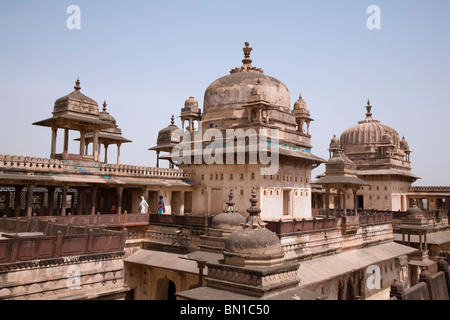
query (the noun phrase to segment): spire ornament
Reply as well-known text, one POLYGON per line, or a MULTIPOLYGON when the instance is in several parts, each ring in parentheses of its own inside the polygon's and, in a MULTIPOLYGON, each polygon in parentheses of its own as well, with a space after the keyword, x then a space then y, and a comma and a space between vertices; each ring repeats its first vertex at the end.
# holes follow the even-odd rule
POLYGON ((235 202, 233 201, 234 197, 233 190, 231 189, 229 194, 228 197, 228 201, 226 202, 227 206, 227 209, 223 212, 228 213, 237 213, 238 211, 234 208, 235 202))
POLYGON ((245 47, 243 49, 244 55, 244 59, 242 61, 244 65, 250 65, 251 67, 252 59, 250 58, 250 54, 253 49, 251 48, 253 47, 249 47, 249 42, 245 42, 245 47))
POLYGON ((246 210, 249 214, 246 221, 243 226, 243 230, 248 228, 253 229, 264 229, 266 225, 266 223, 260 218, 259 214, 262 210, 256 207, 258 201, 256 198, 257 195, 255 189, 253 189, 252 192, 250 200, 249 200, 251 204, 251 207, 246 210))
POLYGON ((262 69, 253 67, 251 64, 252 63, 252 59, 250 58, 250 54, 253 49, 250 45, 249 42, 245 42, 245 45, 243 49, 244 54, 244 58, 242 61, 243 65, 239 68, 240 67, 235 68, 230 71, 231 74, 239 72, 255 72, 263 74, 264 73, 262 69))
POLYGON ((76 91, 80 91, 81 89, 79 77, 78 77, 76 81, 76 86, 75 84, 74 88, 76 91))
POLYGON ((372 115, 371 110, 372 106, 370 105, 370 101, 368 98, 366 109, 367 110, 366 117, 371 117, 372 115))

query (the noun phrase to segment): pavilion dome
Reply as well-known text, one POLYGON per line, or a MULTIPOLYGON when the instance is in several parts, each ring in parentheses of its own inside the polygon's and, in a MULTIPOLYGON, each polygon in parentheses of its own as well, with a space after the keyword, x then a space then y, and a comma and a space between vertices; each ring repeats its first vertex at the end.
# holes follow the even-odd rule
POLYGON ((334 133, 333 137, 330 142, 330 148, 335 148, 339 147, 339 140, 334 133))
POLYGON ((251 65, 250 53, 252 49, 246 41, 244 49, 245 58, 242 61, 244 65, 240 68, 236 68, 231 70, 229 75, 220 78, 211 83, 205 92, 204 98, 203 113, 205 116, 216 111, 230 110, 241 110, 243 105, 247 104, 252 95, 252 91, 257 90, 262 90, 262 88, 255 88, 255 84, 259 82, 263 84, 263 88, 266 100, 271 104, 286 112, 290 111, 290 95, 286 86, 280 81, 274 78, 264 74, 262 70, 251 65))
POLYGON ((172 135, 174 131, 178 130, 180 128, 174 124, 174 117, 172 114, 171 120, 171 124, 165 128, 160 130, 158 134, 157 142, 157 146, 168 145, 172 143, 179 143, 180 141, 174 139, 172 135))
POLYGON ((75 90, 71 93, 56 100, 55 102, 53 114, 56 115, 61 113, 65 113, 69 112, 98 117, 99 115, 99 110, 97 102, 83 94, 81 91, 80 81, 81 80, 77 79, 76 84, 74 88, 75 90))
POLYGON ((410 217, 413 216, 423 216, 423 211, 416 205, 416 201, 414 198, 411 207, 406 210, 406 216, 410 217))
POLYGON ((404 136, 403 136, 402 140, 400 142, 400 148, 404 150, 408 150, 409 149, 409 145, 407 140, 406 140, 404 136))
POLYGON ((376 145, 390 143, 395 146, 399 146, 400 139, 398 133, 392 128, 386 125, 382 124, 378 120, 374 120, 370 111, 372 107, 369 100, 366 109, 367 109, 366 118, 363 120, 358 122, 358 124, 346 130, 341 134, 340 139, 341 144, 345 146, 352 145, 376 145))
POLYGON ((107 106, 106 101, 104 101, 103 106, 102 112, 100 112, 99 116, 100 120, 101 120, 112 123, 112 124, 116 124, 116 119, 111 115, 107 112, 106 107, 107 106))
POLYGON ((184 107, 190 108, 193 107, 198 107, 198 102, 194 97, 190 96, 185 102, 184 107))
POLYGON ((303 99, 301 95, 299 95, 299 99, 294 103, 294 105, 293 109, 296 110, 300 111, 308 115, 310 114, 310 113, 307 107, 307 104, 303 99))

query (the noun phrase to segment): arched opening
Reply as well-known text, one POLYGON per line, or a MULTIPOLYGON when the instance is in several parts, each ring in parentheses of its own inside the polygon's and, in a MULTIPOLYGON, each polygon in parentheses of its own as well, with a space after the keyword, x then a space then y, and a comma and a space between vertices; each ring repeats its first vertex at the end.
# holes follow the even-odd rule
POLYGON ((175 295, 176 291, 176 287, 175 283, 167 278, 163 278, 158 280, 156 285, 155 300, 176 300, 176 296, 175 295))
POLYGON ((174 282, 169 280, 169 282, 167 294, 168 295, 167 300, 172 301, 176 300, 176 296, 175 295, 176 291, 176 287, 174 282))

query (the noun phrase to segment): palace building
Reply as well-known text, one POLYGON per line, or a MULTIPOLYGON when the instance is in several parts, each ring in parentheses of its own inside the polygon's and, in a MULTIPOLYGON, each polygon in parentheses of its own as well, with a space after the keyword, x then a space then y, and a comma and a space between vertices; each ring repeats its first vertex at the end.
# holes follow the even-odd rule
POLYGON ((372 106, 367 102, 365 119, 330 141, 330 159, 326 160, 314 155, 311 136, 313 118, 302 95, 292 105, 288 88, 279 80, 252 65, 250 44, 245 42, 243 66, 233 68, 228 74, 214 81, 206 88, 202 108, 194 97, 188 97, 180 111, 181 126, 176 126, 174 114, 161 130, 149 150, 157 155, 156 167, 147 167, 120 163, 121 144, 133 142, 123 136, 116 120, 107 110, 106 100, 101 112, 97 103, 82 92, 79 78, 72 92, 56 100, 51 117, 32 124, 51 128, 50 158, 2 154, 0 160, 0 299, 157 299, 249 299, 268 300, 341 299, 403 299, 428 294, 427 298, 448 297, 449 293, 440 285, 448 271, 450 240, 448 221, 450 187, 412 187, 413 182, 419 179, 412 171, 409 145, 396 131, 372 117, 372 106), (107 150, 111 144, 117 149, 117 159, 110 163, 107 150), (312 178, 312 169, 325 165, 325 172, 316 178, 312 178), (64 131, 62 152, 58 152, 58 131, 64 131), (147 212, 140 212, 141 196, 149 204, 147 212), (69 143, 80 144, 76 154, 69 153, 69 143), (78 131, 79 137, 69 142, 69 131, 78 131), (373 270, 377 270, 380 281, 373 285, 373 270), (157 213, 162 197, 166 211, 157 213), (162 168, 162 161, 168 161, 168 168, 162 168))
MULTIPOLYGON (((355 205, 360 209, 388 210, 395 211, 399 210, 404 211, 409 207, 408 200, 408 194, 413 182, 420 178, 414 175, 411 171, 410 151, 408 143, 403 136, 402 140, 395 130, 372 117, 370 101, 367 101, 366 111, 366 118, 358 122, 358 124, 346 130, 341 135, 339 140, 335 135, 330 142, 330 155, 342 150, 347 158, 356 165, 356 176, 371 184, 367 186, 361 186, 355 195, 356 201, 350 204, 349 208, 354 209, 355 205)), ((343 196, 348 197, 346 191, 343 196)))

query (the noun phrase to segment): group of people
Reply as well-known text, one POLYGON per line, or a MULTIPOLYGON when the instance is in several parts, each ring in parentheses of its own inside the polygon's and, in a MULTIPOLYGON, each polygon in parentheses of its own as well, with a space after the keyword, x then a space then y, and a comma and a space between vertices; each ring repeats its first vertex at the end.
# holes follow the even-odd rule
MULTIPOLYGON (((141 201, 139 205, 139 209, 140 213, 144 214, 148 212, 149 210, 149 206, 145 199, 144 200, 144 196, 141 196, 141 201)), ((166 211, 162 195, 160 195, 157 207, 157 212, 158 214, 162 214, 166 212, 166 211)))

